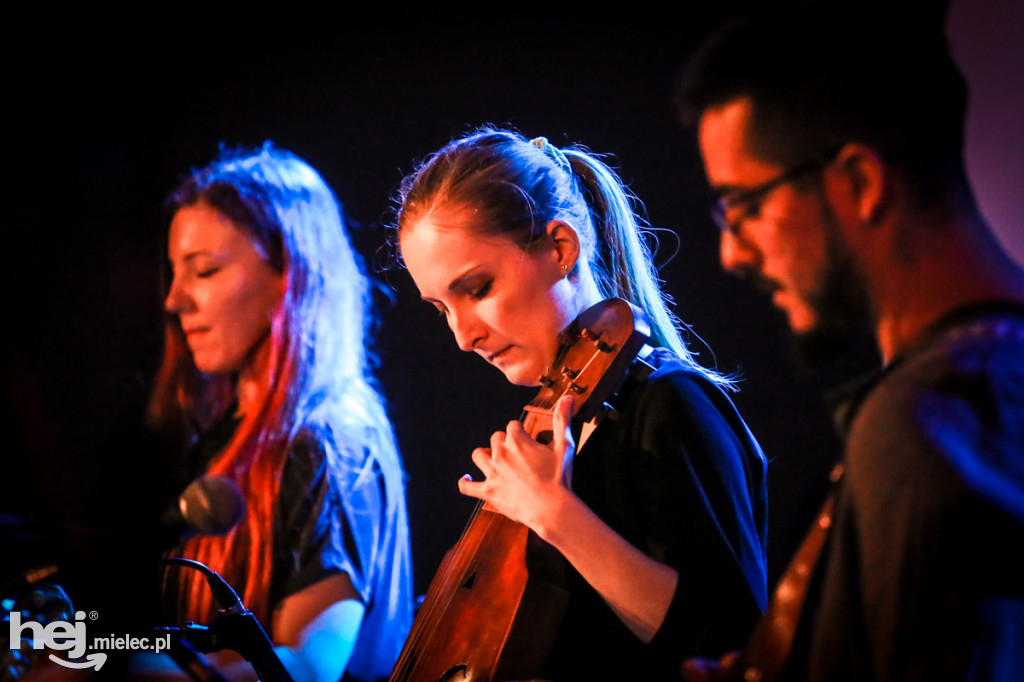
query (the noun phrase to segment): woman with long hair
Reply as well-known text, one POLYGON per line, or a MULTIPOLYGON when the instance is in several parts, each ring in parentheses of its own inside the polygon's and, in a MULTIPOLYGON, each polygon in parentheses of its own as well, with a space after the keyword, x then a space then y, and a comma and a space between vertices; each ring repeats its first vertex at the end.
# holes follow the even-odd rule
MULTIPOLYGON (((168 249, 172 277, 166 299, 166 349, 150 404, 150 420, 168 439, 184 449, 177 479, 182 487, 202 475, 227 477, 239 487, 245 502, 245 518, 225 536, 195 536, 181 543, 174 554, 200 561, 223 575, 267 630, 283 663, 296 679, 375 679, 388 674, 411 623, 411 563, 402 466, 382 399, 370 376, 366 346, 369 297, 368 284, 344 229, 339 204, 321 176, 298 156, 267 143, 262 149, 228 152, 192 175, 172 194, 168 249)), ((216 612, 203 576, 194 570, 174 568, 165 573, 165 594, 179 618, 207 624, 216 612)))
POLYGON ((460 492, 486 501, 506 516, 525 525, 561 553, 567 563, 570 600, 543 675, 550 679, 678 679, 680 661, 697 651, 716 656, 742 638, 765 606, 765 457, 725 392, 731 382, 694 362, 660 288, 631 197, 613 170, 580 148, 557 149, 542 137, 531 141, 514 132, 485 128, 456 140, 428 158, 401 185, 396 230, 398 254, 424 298, 443 314, 461 349, 478 353, 515 384, 535 385, 555 360, 560 334, 580 312, 606 298, 621 297, 646 313, 652 325, 651 347, 641 353, 653 371, 620 400, 618 419, 602 421, 574 454, 582 434, 571 426, 572 398, 562 398, 554 408, 554 439, 550 445, 539 444, 516 421, 471 454, 484 479, 460 479, 460 492))

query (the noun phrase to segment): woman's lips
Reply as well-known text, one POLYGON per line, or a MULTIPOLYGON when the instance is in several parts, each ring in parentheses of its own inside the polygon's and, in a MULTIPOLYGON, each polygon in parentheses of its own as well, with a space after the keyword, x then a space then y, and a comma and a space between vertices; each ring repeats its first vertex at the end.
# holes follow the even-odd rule
POLYGON ((493 364, 497 360, 505 355, 513 346, 508 346, 493 354, 487 356, 488 361, 493 364))

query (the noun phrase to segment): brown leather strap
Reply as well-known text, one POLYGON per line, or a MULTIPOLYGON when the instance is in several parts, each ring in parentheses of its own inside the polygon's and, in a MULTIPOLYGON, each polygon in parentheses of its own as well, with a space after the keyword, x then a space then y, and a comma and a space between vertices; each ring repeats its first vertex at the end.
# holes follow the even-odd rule
MULTIPOLYGON (((816 520, 776 587, 771 602, 752 633, 743 652, 731 671, 730 678, 733 682, 770 682, 777 679, 791 651, 798 621, 803 605, 809 579, 819 556, 832 520, 834 490, 828 495, 816 520)), ((844 466, 840 462, 832 471, 830 478, 834 486, 842 476, 844 466)))

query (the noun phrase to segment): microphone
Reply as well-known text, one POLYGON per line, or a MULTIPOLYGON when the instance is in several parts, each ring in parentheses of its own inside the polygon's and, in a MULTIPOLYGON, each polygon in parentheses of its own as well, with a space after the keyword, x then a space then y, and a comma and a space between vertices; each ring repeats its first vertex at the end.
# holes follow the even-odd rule
POLYGON ((167 533, 179 538, 197 534, 208 535, 223 535, 235 527, 245 515, 245 502, 241 492, 235 483, 226 477, 218 476, 205 476, 197 479, 191 483, 161 518, 161 526, 167 533))
POLYGON ((265 631, 254 614, 246 608, 230 584, 215 571, 200 562, 184 558, 167 558, 161 560, 161 564, 183 566, 200 571, 205 577, 219 612, 208 627, 189 622, 180 632, 194 648, 205 653, 227 649, 238 652, 251 664, 259 679, 268 682, 294 682, 291 675, 284 666, 265 631))

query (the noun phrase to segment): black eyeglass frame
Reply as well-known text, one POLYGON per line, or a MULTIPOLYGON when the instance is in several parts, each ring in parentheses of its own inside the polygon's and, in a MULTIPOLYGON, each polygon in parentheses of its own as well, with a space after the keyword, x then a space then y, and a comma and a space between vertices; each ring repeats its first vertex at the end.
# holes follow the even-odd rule
POLYGON ((760 208, 760 204, 766 195, 778 187, 796 180, 805 175, 823 170, 830 165, 838 153, 837 149, 815 159, 799 164, 760 184, 748 189, 724 192, 713 204, 710 211, 712 219, 721 231, 736 235, 742 221, 750 218, 760 208), (728 212, 740 206, 746 206, 737 220, 729 221, 726 217, 728 212))

